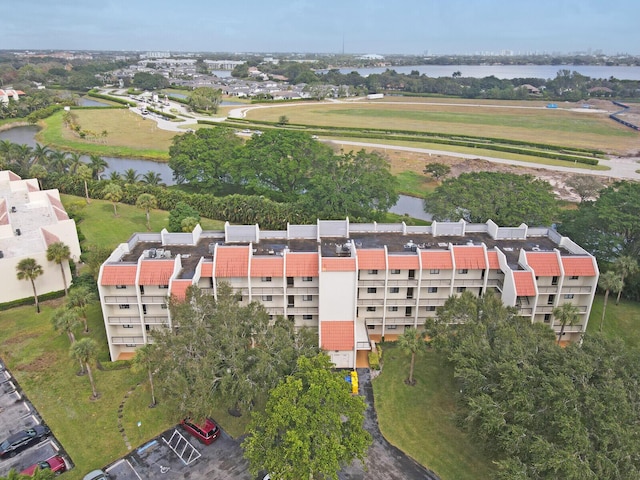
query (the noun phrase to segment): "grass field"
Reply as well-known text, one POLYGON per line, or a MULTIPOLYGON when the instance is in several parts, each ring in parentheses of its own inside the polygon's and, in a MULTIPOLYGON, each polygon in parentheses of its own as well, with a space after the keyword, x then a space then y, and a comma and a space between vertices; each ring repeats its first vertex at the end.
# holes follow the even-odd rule
POLYGON ((383 348, 383 356, 384 366, 381 375, 373 381, 376 409, 381 430, 385 438, 419 462, 438 474, 442 480, 470 480, 490 478, 492 470, 491 463, 479 446, 456 425, 455 387, 451 367, 444 364, 438 355, 430 351, 416 359, 415 372, 416 384, 413 388, 403 383, 409 372, 410 355, 404 353, 393 344, 386 344, 383 348))
MULTIPOLYGON (((615 305, 615 294, 611 294, 608 300, 605 316, 603 323, 603 334, 609 338, 621 340, 628 346, 634 348, 640 348, 640 303, 625 300, 621 300, 619 305, 615 305)), ((604 296, 600 294, 595 297, 587 329, 587 333, 593 333, 598 332, 602 315, 604 296)))
POLYGON ((420 101, 412 102, 402 102, 323 104, 303 104, 273 108, 254 109, 247 112, 247 119, 277 122, 281 115, 287 116, 291 124, 346 127, 354 127, 420 131, 514 139, 569 147, 601 149, 607 151, 621 153, 637 148, 638 134, 610 120, 605 114, 578 112, 540 108, 495 108, 505 103, 495 102, 491 105, 474 106, 449 104, 428 104, 420 101))
POLYGON ((89 154, 93 153, 104 156, 146 158, 151 159, 168 159, 168 150, 176 133, 159 129, 155 121, 148 120, 125 109, 97 109, 74 110, 73 113, 82 129, 98 132, 105 130, 109 133, 103 143, 102 139, 98 142, 82 139, 63 125, 62 118, 63 112, 59 112, 43 121, 44 129, 37 134, 38 141, 42 144, 47 144, 51 147, 63 150, 71 150, 89 154))

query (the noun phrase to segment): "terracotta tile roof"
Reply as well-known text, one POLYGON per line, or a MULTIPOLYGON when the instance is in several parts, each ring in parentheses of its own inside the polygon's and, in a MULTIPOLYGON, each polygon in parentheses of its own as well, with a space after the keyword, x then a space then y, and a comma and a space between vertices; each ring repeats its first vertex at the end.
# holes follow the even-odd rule
POLYGON ((170 294, 175 297, 179 300, 183 301, 186 297, 186 290, 192 285, 192 281, 189 279, 177 279, 172 281, 170 294))
POLYGON ((499 270, 500 266, 498 258, 498 253, 495 251, 488 251, 487 253, 489 265, 489 269, 495 270, 499 270))
POLYGON ((284 269, 284 258, 279 256, 273 257, 262 258, 252 257, 251 261, 250 276, 253 277, 282 277, 284 269))
POLYGON ((451 252, 447 251, 421 251, 423 269, 452 269, 453 267, 451 252))
POLYGON ((547 253, 549 252, 537 253, 527 252, 526 257, 528 265, 533 269, 536 276, 560 276, 560 268, 555 253, 547 253))
POLYGON ((169 279, 174 272, 174 260, 149 260, 141 262, 139 281, 139 285, 169 285, 169 279))
POLYGON ((319 274, 318 269, 318 253, 294 253, 288 252, 286 255, 286 277, 318 277, 319 274))
POLYGON ((27 187, 29 192, 34 192, 39 191, 39 188, 29 183, 28 182, 27 187))
POLYGON ((14 181, 21 180, 21 177, 13 172, 9 170, 9 177, 10 181, 14 181))
POLYGON ((216 268, 215 273, 216 277, 247 277, 248 273, 249 251, 249 246, 244 246, 240 247, 234 246, 217 246, 215 262, 216 268))
POLYGON ((201 272, 201 277, 207 277, 209 278, 213 276, 213 262, 203 262, 201 272))
POLYGON ((386 268, 385 257, 385 253, 384 249, 357 249, 358 268, 361 270, 383 270, 386 268))
POLYGON ((320 324, 320 331, 322 342, 322 348, 326 350, 353 350, 354 346, 354 321, 322 321, 320 324))
POLYGON ((0 225, 4 225, 9 224, 9 218, 7 206, 6 202, 4 199, 0 199, 0 225))
POLYGON ((47 194, 48 199, 52 206, 56 207, 59 209, 64 211, 64 208, 61 202, 54 196, 50 194, 47 194))
POLYGON ((355 271, 356 267, 355 258, 348 257, 350 258, 322 258, 322 272, 336 272, 355 271))
POLYGON ((417 255, 412 254, 410 255, 389 255, 388 258, 389 269, 414 270, 419 268, 419 260, 417 255))
POLYGON ((135 285, 135 281, 137 270, 137 265, 105 265, 103 269, 101 280, 101 285, 105 286, 114 285, 135 285))
POLYGON ((594 276, 597 274, 591 257, 562 257, 562 262, 566 277, 567 276, 594 276))
POLYGON ((60 220, 68 220, 69 218, 66 212, 57 208, 53 208, 55 214, 57 219, 60 220))
POLYGON ((516 296, 536 296, 535 283, 534 278, 532 272, 526 271, 517 271, 513 272, 516 291, 516 296))
POLYGON ((484 255, 484 251, 482 247, 476 246, 453 246, 453 252, 455 260, 456 268, 461 269, 486 269, 487 267, 484 255))
POLYGON ((59 237, 43 228, 41 229, 44 239, 45 243, 47 247, 54 243, 59 242, 60 242, 60 238, 59 237))

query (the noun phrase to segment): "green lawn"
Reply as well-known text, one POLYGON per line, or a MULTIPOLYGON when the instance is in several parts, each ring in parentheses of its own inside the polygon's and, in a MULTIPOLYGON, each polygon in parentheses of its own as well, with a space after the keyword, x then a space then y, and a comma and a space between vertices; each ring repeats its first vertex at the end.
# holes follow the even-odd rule
MULTIPOLYGON (((621 300, 619 305, 615 304, 616 294, 610 294, 608 301, 603 324, 603 332, 605 336, 624 341, 629 347, 636 348, 640 347, 640 303, 625 300, 621 300)), ((604 295, 600 294, 595 297, 587 328, 587 333, 598 333, 602 314, 604 295)))
MULTIPOLYGON (((66 210, 71 212, 78 209, 84 218, 79 224, 80 229, 85 236, 87 244, 94 244, 114 248, 119 244, 127 241, 134 232, 147 232, 145 211, 134 206, 118 203, 117 208, 118 217, 114 216, 113 203, 106 201, 92 199, 90 204, 86 204, 84 198, 70 195, 60 195, 66 210)), ((152 210, 151 215, 151 232, 157 232, 168 226, 169 212, 161 210, 152 210)), ((224 228, 224 222, 202 218, 201 225, 204 230, 220 230, 224 228)))
POLYGON ((439 356, 431 351, 416 359, 415 373, 416 385, 411 387, 403 383, 409 374, 410 355, 404 353, 393 344, 386 344, 383 348, 384 371, 373 382, 375 402, 380 428, 386 439, 419 462, 438 474, 442 480, 473 480, 490 478, 492 471, 491 461, 485 455, 478 445, 456 425, 455 386, 453 380, 451 367, 444 364, 439 356))

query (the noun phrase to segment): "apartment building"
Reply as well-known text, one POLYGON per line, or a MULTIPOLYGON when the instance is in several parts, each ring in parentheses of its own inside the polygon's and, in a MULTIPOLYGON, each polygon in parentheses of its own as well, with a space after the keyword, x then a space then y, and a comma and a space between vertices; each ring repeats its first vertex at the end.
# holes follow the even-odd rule
MULTIPOLYGON (((31 282, 24 280, 17 280, 16 267, 23 258, 34 258, 43 268, 43 274, 34 280, 38 295, 65 289, 59 264, 47 261, 46 250, 50 244, 61 241, 69 247, 72 260, 79 260, 80 250, 75 221, 69 218, 62 204, 57 190, 41 190, 37 179, 22 179, 12 171, 0 171, 0 267, 5 276, 0 291, 0 304, 33 296, 31 282)), ((68 262, 64 262, 65 276, 67 282, 72 281, 68 262)))
POLYGON ((553 317, 553 308, 567 302, 576 305, 580 313, 580 323, 566 327, 562 342, 577 341, 586 328, 599 275, 595 258, 571 240, 548 228, 500 227, 494 223, 435 222, 430 226, 408 226, 404 224, 352 224, 347 221, 319 221, 314 225, 290 225, 283 231, 261 230, 258 225, 225 225, 224 231, 204 231, 198 226, 193 233, 139 233, 118 247, 101 267, 98 283, 105 326, 112 360, 131 358, 138 346, 152 341, 153 331, 172 324, 166 300, 172 295, 183 299, 188 286, 194 285, 215 296, 218 281, 228 282, 240 294, 243 302, 260 301, 271 315, 281 315, 293 319, 296 326, 317 328, 320 344, 338 367, 355 368, 357 357, 365 355, 376 341, 394 339, 408 327, 420 328, 450 296, 468 290, 479 296, 493 289, 506 305, 517 306, 521 315, 550 326, 559 334, 560 326, 553 317))

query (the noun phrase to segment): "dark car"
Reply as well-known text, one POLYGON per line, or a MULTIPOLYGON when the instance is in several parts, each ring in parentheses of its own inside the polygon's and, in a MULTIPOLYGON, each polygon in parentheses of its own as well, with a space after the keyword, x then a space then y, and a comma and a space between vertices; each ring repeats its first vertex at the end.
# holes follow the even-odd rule
POLYGON ((21 475, 30 476, 34 476, 36 469, 45 470, 50 470, 57 475, 61 473, 66 471, 66 464, 62 456, 56 455, 44 461, 39 462, 27 468, 20 473, 21 475))
POLYGON ((210 444, 218 438, 220 434, 220 430, 213 420, 207 418, 203 424, 197 424, 188 417, 181 422, 182 427, 193 436, 206 445, 210 444))
POLYGON ((0 444, 0 457, 14 456, 17 452, 38 442, 50 434, 49 428, 43 425, 37 425, 35 426, 18 432, 10 436, 0 444))

